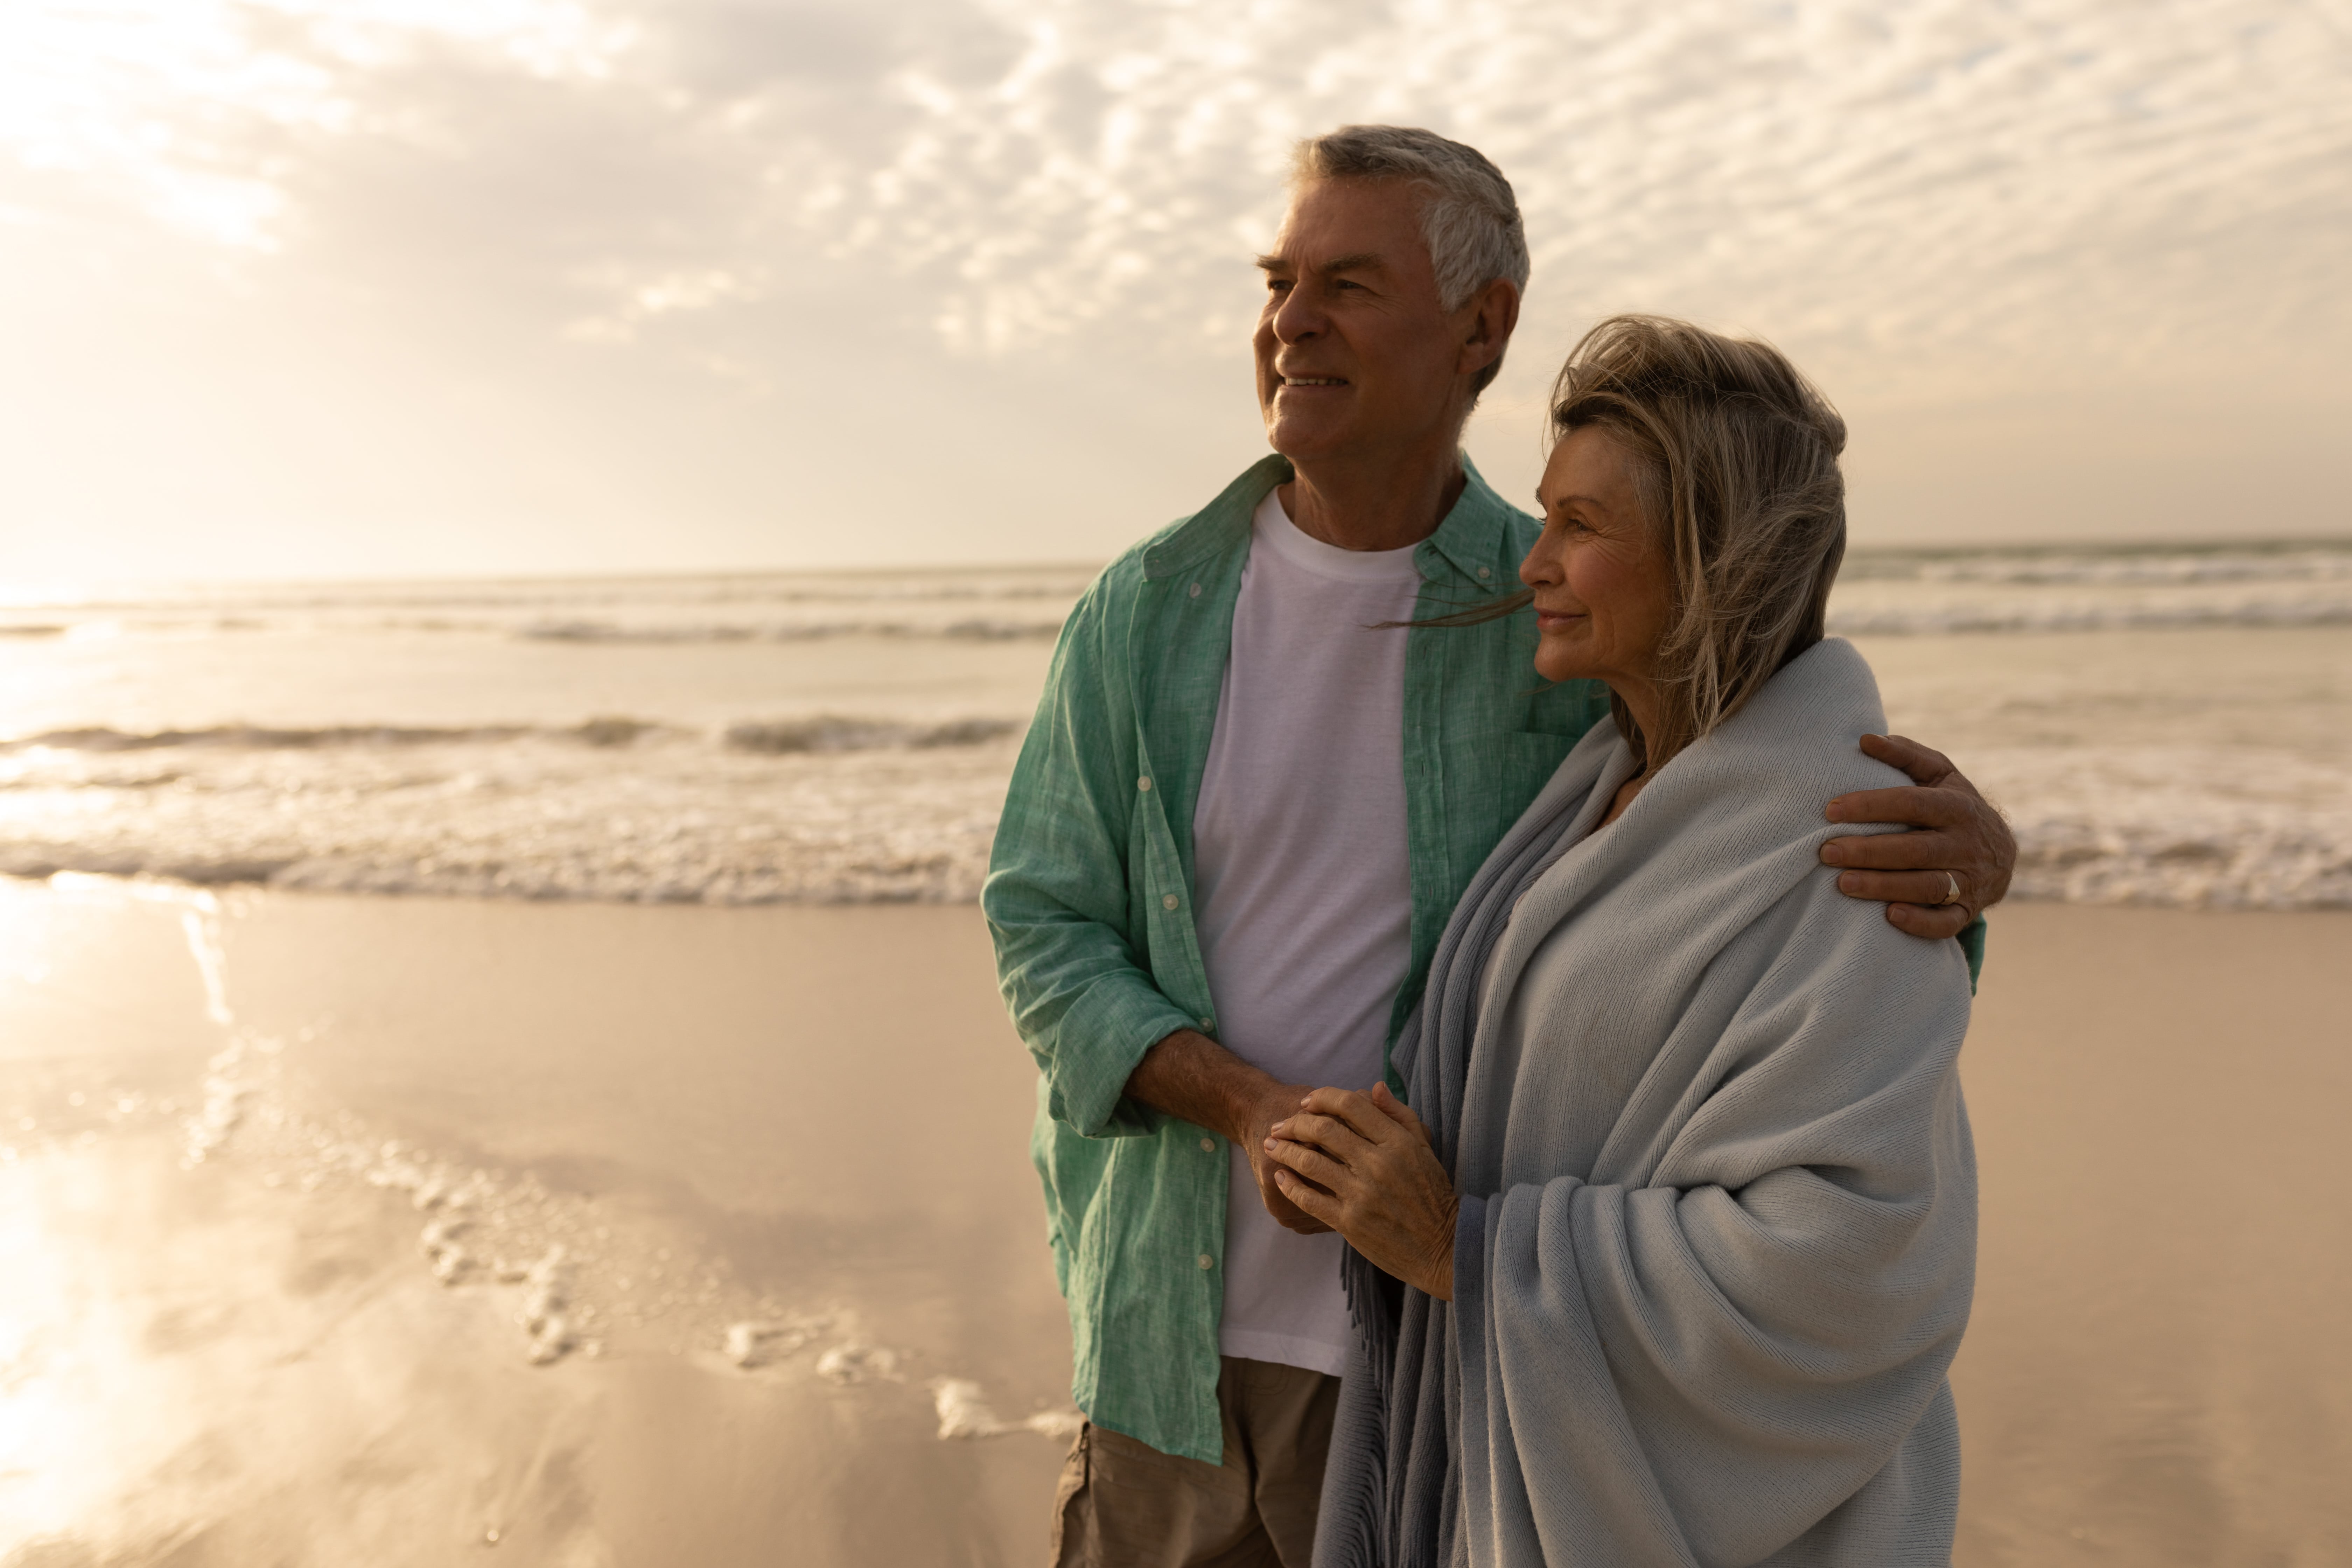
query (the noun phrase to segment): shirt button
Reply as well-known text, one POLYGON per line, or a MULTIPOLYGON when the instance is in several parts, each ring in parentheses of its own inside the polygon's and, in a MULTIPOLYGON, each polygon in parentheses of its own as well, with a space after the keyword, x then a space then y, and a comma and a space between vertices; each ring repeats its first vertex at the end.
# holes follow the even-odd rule
POLYGON ((1200 1026, 1203 1031, 1213 1030, 1213 1019, 1209 1016, 1203 1016, 1199 1021, 1200 1026))
POLYGON ((1490 578, 1491 574, 1490 569, 1484 567, 1480 567, 1477 572, 1477 575, 1482 579, 1486 579, 1490 578))
POLYGON ((1212 1268, 1213 1265, 1213 1259, 1210 1255, 1203 1253, 1197 1258, 1198 1267, 1204 1270, 1212 1268))
POLYGON ((1216 1148, 1213 1140, 1204 1136, 1200 1142, 1200 1147, 1205 1152, 1213 1152, 1216 1148))
POLYGON ((1164 895, 1161 900, 1164 909, 1171 911, 1176 910, 1179 906, 1180 900, 1177 895, 1171 893, 1164 895))
POLYGON ((1138 786, 1139 790, 1147 792, 1152 787, 1152 780, 1148 776, 1139 777, 1138 786))
POLYGON ((1201 596, 1203 591, 1202 584, 1196 582, 1190 585, 1189 594, 1191 597, 1197 598, 1201 596))

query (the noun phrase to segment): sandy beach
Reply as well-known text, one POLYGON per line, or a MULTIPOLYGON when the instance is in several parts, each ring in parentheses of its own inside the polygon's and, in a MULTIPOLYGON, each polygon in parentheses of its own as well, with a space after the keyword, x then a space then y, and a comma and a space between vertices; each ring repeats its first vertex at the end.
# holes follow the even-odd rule
MULTIPOLYGON (((984 933, 971 906, 707 909, 250 893, 223 900, 72 878, 0 889, 0 1564, 62 1565, 507 1563, 711 1565, 1038 1563, 1067 1413, 1066 1338, 1024 1150, 1034 1076, 994 997, 984 933)), ((2022 905, 2000 911, 1965 1070, 1985 1184, 1979 1308, 1955 1377, 1968 1447, 1961 1564, 2319 1564, 2352 1559, 2352 1356, 2339 1332, 2352 1275, 2352 1204, 2322 1160, 2351 1090, 2352 917, 2022 905)))
POLYGON ((2342 1332, 2352 1291, 2352 1204, 2336 1166, 2352 1089, 2352 913, 2223 913, 2026 904, 1999 910, 1963 1069, 1979 1160, 1982 1201, 1977 1307, 1954 1376, 1966 1447, 1958 1563, 1977 1565, 2342 1563, 2352 1551, 2352 1350, 2342 1332))

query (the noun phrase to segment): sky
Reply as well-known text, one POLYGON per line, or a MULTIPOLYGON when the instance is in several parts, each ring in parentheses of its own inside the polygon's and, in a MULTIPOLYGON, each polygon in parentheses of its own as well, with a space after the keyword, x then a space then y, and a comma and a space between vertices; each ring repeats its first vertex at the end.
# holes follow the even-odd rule
POLYGON ((1513 180, 1528 220, 1535 277, 1509 362, 1466 436, 1481 471, 1516 498, 1541 468, 1541 392, 1581 328, 1612 310, 1653 310, 1768 338, 1791 353, 1848 415, 1853 539, 1880 545, 2352 535, 2341 471, 2352 446, 2352 0, 9 0, 0 7, 0 580, 408 575, 1098 560, 1205 500, 1263 452, 1245 342, 1295 140, 1351 121, 1421 124, 1481 147, 1513 180))

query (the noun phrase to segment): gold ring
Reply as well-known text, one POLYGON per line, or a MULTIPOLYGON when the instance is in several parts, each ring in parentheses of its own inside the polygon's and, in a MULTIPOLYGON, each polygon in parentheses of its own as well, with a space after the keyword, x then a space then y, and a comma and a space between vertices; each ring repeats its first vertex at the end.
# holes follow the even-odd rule
POLYGON ((1947 870, 1948 889, 1946 894, 1938 902, 1938 907, 1947 906, 1958 900, 1960 896, 1960 889, 1956 876, 1952 873, 1947 870))

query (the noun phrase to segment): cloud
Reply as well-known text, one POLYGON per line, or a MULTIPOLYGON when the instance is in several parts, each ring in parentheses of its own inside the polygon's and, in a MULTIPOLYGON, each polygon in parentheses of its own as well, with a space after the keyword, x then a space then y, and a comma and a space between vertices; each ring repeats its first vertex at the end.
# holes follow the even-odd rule
POLYGON ((1607 310, 1657 310, 1774 337, 1856 415, 1855 488, 1871 515, 1935 531, 2333 527, 2332 440, 2352 319, 2340 258, 2352 247, 2352 8, 2343 0, 18 0, 0 7, 0 521, 49 518, 99 542, 107 518, 200 560, 199 515, 236 531, 254 570, 278 570, 289 539, 321 560, 484 561, 832 559, 925 552, 1091 553, 1198 500, 1255 447, 1240 352, 1294 140, 1351 120, 1421 123, 1479 145, 1512 176, 1527 212, 1537 271, 1520 344, 1469 437, 1491 476, 1524 490, 1547 373, 1579 329, 1607 310), (950 502, 887 530, 841 531, 880 473, 950 502), (366 520, 369 554, 306 520, 366 520), (1066 494, 1034 500, 1034 475, 1059 475, 1066 494), (645 519, 695 535, 654 542, 645 519))
POLYGON ((0 146, 26 168, 80 176, 171 225, 226 246, 271 250, 288 209, 282 177, 291 146, 315 156, 320 142, 368 131, 358 85, 429 47, 473 48, 509 70, 541 78, 603 75, 632 29, 562 0, 31 0, 0 13, 0 146))
POLYGON ((1507 0, 1368 9, 1354 4, 1107 6, 1065 0, 999 13, 1024 49, 997 79, 950 90, 909 60, 894 81, 925 113, 866 179, 854 239, 907 264, 952 264, 940 329, 955 340, 1001 348, 1135 312, 1173 327, 1226 331, 1218 280, 1274 214, 1267 188, 1292 138, 1348 119, 1423 122, 1480 145, 1515 179, 1529 219, 1540 303, 1579 317, 1597 306, 1643 306, 1739 320, 1860 354, 1928 351, 1982 362, 2045 357, 2054 330, 2088 352, 2150 358, 2179 344, 2323 315, 2342 322, 2336 259, 2352 228, 2352 95, 2342 90, 2352 58, 2341 11, 2200 3, 1759 5, 1735 0, 1575 5, 1507 0))
POLYGON ((233 246, 268 247, 402 157, 444 188, 434 242, 516 254, 513 217, 545 224, 519 247, 573 302, 561 325, 622 340, 653 316, 755 300, 767 287, 835 265, 919 282, 913 317, 957 350, 1002 354, 1105 333, 1183 355, 1230 343, 1252 303, 1244 260, 1276 220, 1279 174, 1295 138, 1349 119, 1427 123, 1493 154, 1518 185, 1537 254, 1538 321, 1563 325, 1602 307, 1652 307, 1753 324, 1899 383, 1902 355, 1965 363, 1979 374, 2083 354, 2142 363, 2297 324, 2345 325, 2336 263, 2352 231, 2352 50, 2344 7, 2172 0, 1914 0, 1907 4, 1490 0, 1367 6, 1359 0, 926 1, 897 6, 544 0, 153 0, 99 8, 37 0, 16 16, 0 140, 26 163, 112 180, 149 214, 233 246))

